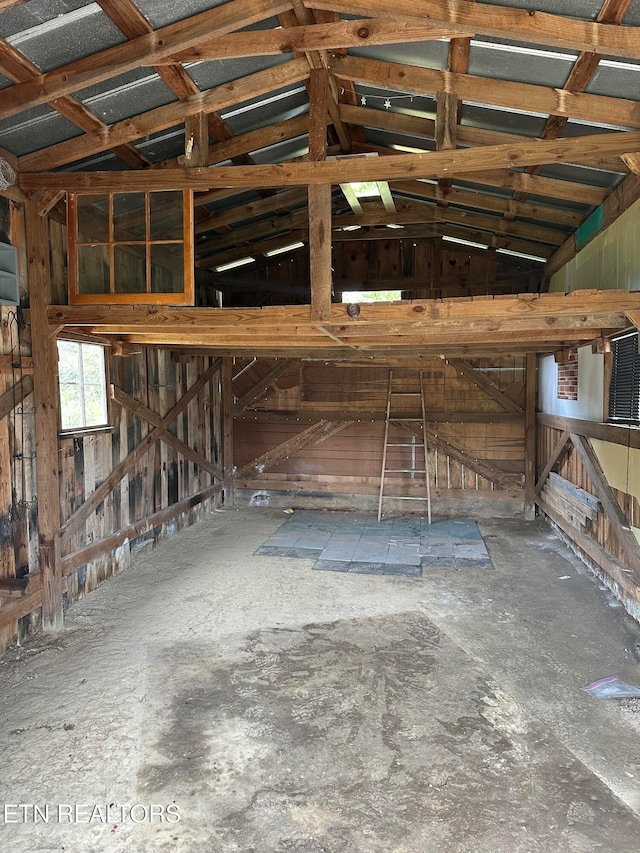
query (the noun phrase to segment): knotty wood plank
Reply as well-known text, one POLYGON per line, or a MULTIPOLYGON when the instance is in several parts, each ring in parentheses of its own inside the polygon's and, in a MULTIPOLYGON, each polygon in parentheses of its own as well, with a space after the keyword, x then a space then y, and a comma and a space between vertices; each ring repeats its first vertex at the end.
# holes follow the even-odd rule
POLYGON ((26 397, 33 392, 33 378, 30 374, 21 377, 13 386, 9 388, 0 395, 0 421, 4 419, 14 408, 21 404, 26 397))
POLYGON ((627 560, 636 580, 640 580, 640 546, 632 531, 629 523, 617 500, 616 496, 608 482, 588 438, 572 433, 571 440, 576 450, 601 502, 617 541, 627 560))

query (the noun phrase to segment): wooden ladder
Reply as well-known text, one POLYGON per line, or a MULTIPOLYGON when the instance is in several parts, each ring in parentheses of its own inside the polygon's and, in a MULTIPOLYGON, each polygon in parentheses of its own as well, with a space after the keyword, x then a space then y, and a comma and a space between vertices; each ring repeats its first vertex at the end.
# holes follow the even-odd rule
POLYGON ((419 500, 426 501, 428 518, 428 523, 431 524, 431 496, 426 423, 426 414, 424 394, 423 371, 419 370, 419 390, 413 391, 404 391, 394 390, 394 383, 393 370, 389 370, 389 374, 383 450, 378 507, 378 523, 382 516, 383 497, 392 497, 397 500, 419 500), (390 423, 399 424, 403 422, 421 423, 423 460, 423 467, 417 467, 417 456, 412 454, 412 468, 387 468, 388 447, 402 447, 420 449, 421 445, 414 442, 390 440, 390 423), (424 476, 425 496, 421 497, 397 495, 385 495, 384 489, 387 477, 390 473, 395 474, 400 473, 412 475, 420 474, 424 476), (393 416, 393 402, 395 398, 416 398, 420 398, 421 410, 421 417, 393 416))

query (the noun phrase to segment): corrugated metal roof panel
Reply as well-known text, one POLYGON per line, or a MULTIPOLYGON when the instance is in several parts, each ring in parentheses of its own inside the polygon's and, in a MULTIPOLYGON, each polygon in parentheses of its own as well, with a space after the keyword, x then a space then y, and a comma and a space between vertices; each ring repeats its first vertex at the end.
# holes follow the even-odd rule
POLYGON ((52 145, 81 135, 82 131, 76 126, 48 106, 44 105, 22 112, 18 117, 14 116, 0 121, 0 145, 18 156, 24 155, 52 145))
POLYGON ((170 90, 159 76, 149 68, 139 68, 80 91, 75 94, 85 105, 109 125, 121 120, 178 100, 176 95, 170 90))
POLYGON ((563 0, 559 4, 558 0, 478 0, 479 4, 485 4, 540 11, 588 20, 595 20, 602 6, 602 0, 563 0))
POLYGON ((251 99, 224 110, 219 114, 226 121, 235 134, 242 134, 267 125, 294 117, 308 111, 308 97, 306 89, 303 85, 286 87, 276 90, 268 96, 251 99))
POLYGON ((443 70, 447 68, 448 52, 448 41, 430 40, 425 42, 382 45, 373 45, 369 47, 350 48, 348 54, 386 62, 414 65, 420 67, 443 70))
POLYGON ((41 23, 34 27, 14 34, 7 41, 45 72, 67 64, 79 59, 126 41, 125 37, 96 3, 92 3, 41 23))
POLYGON ((22 4, 6 11, 0 13, 0 35, 5 39, 16 34, 32 28, 83 7, 98 4, 88 3, 84 0, 30 0, 30 2, 22 4))
POLYGON ((264 148, 258 151, 252 152, 252 157, 256 164, 261 164, 276 163, 297 158, 305 155, 308 151, 308 138, 306 135, 281 142, 275 145, 264 148))
POLYGON ((544 176, 577 182, 605 188, 615 188, 625 176, 620 174, 583 166, 564 164, 545 165, 540 173, 543 177, 544 176))
POLYGON ((180 2, 167 2, 167 0, 136 0, 136 4, 155 29, 162 27, 215 7, 223 5, 228 0, 180 0, 180 2))
POLYGON ((534 49, 529 46, 518 46, 478 39, 472 39, 469 57, 468 73, 472 75, 510 81, 562 88, 572 67, 575 55, 547 50, 534 49))
POLYGON ((586 88, 587 92, 593 94, 606 95, 640 101, 640 63, 604 60, 599 63, 597 70, 586 88))
POLYGON ((186 66, 190 74, 200 89, 206 90, 263 70, 273 67, 293 57, 289 54, 284 54, 277 56, 271 56, 207 61, 190 64, 186 66))

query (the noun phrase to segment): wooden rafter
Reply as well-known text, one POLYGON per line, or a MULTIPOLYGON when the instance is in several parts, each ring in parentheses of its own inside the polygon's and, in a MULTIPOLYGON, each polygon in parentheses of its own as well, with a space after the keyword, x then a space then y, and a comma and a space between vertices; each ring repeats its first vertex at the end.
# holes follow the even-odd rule
POLYGON ((466 0, 429 0, 428 4, 418 4, 413 0, 394 0, 393 5, 386 0, 312 0, 314 8, 340 12, 344 14, 367 15, 427 22, 431 25, 458 29, 462 35, 472 32, 481 35, 530 43, 637 59, 639 36, 638 27, 619 27, 525 9, 470 3, 466 0))
POLYGON ((636 101, 581 93, 568 93, 539 85, 492 79, 489 85, 487 78, 432 69, 386 62, 352 56, 335 56, 331 64, 331 71, 339 76, 356 82, 380 86, 389 89, 433 96, 438 92, 451 92, 459 98, 512 109, 521 109, 525 103, 527 110, 558 115, 583 121, 604 122, 623 127, 640 127, 640 112, 636 101))

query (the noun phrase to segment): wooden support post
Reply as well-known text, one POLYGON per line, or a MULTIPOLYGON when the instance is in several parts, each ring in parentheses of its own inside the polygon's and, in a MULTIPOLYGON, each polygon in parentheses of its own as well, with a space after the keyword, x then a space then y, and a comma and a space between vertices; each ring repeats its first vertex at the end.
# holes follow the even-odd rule
POLYGON ((535 519, 536 507, 536 446, 537 442, 536 429, 537 372, 537 357, 535 353, 527 353, 526 360, 525 393, 525 488, 524 519, 530 521, 535 519))
POLYGON ((221 387, 222 439, 222 455, 223 475, 225 486, 223 497, 225 503, 233 503, 233 415, 234 409, 233 382, 233 357, 223 357, 222 364, 220 389, 221 387))
POLYGON ((32 354, 35 368, 33 377, 35 408, 35 420, 40 568, 42 575, 42 629, 47 632, 63 630, 63 581, 59 558, 59 543, 60 511, 58 441, 59 418, 58 414, 59 402, 56 340, 50 336, 47 314, 50 284, 48 223, 46 218, 39 215, 36 202, 26 201, 26 232, 31 325, 32 329, 32 354))
POLYGON ((200 112, 186 117, 185 122, 185 158, 184 162, 186 168, 204 167, 208 167, 209 149, 208 116, 204 113, 200 112))
MULTIPOLYGON (((308 186, 309 206, 309 242, 311 297, 311 320, 324 322, 331 319, 332 274, 331 265, 331 184, 321 184, 308 186)), ((328 104, 328 74, 325 68, 311 69, 309 92, 310 96, 309 141, 309 160, 314 162, 326 160, 326 120, 328 104)))

